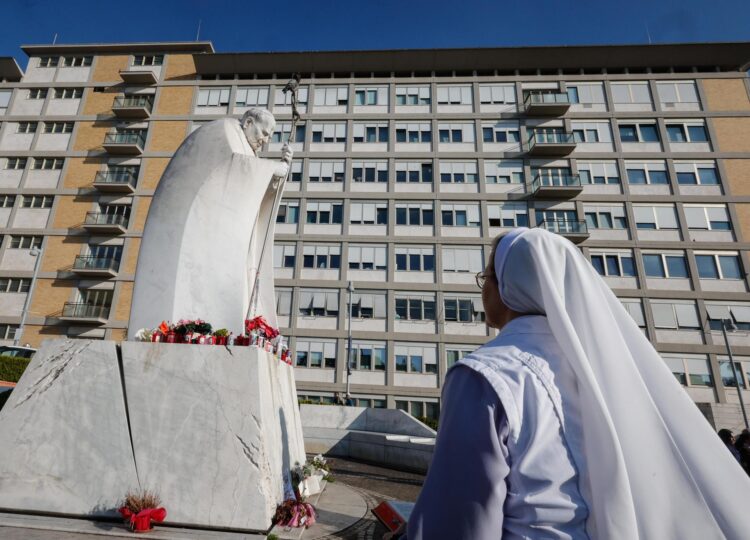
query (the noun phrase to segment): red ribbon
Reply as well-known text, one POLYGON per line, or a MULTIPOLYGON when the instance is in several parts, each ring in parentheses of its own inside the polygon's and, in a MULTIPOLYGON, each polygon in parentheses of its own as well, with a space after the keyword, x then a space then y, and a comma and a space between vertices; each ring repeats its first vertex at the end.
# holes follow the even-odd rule
POLYGON ((136 514, 135 514, 126 507, 124 506, 118 510, 124 519, 129 521, 132 529, 140 531, 149 530, 152 522, 163 522, 167 514, 166 509, 162 507, 153 509, 153 508, 142 510, 136 514))

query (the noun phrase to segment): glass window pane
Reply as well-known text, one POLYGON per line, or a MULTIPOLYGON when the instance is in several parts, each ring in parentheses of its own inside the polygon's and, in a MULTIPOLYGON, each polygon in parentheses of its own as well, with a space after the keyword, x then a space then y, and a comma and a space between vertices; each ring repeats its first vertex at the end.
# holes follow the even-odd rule
POLYGON ((669 139, 672 142, 677 142, 679 143, 688 141, 687 140, 683 127, 684 126, 678 125, 668 125, 666 128, 669 139))
POLYGON ((641 169, 627 169, 627 174, 628 180, 630 184, 646 184, 646 174, 645 170, 641 169))
POLYGON ((619 128, 621 140, 623 142, 638 142, 636 127, 633 125, 620 125, 619 128))
POLYGON ((719 256, 719 262, 721 269, 723 279, 741 279, 741 273, 739 259, 737 256, 719 256))
POLYGON ((634 264, 634 261, 632 257, 621 257, 620 260, 622 268, 622 275, 629 277, 636 277, 636 272, 634 264))
POLYGON ((704 185, 716 185, 719 183, 717 174, 715 168, 698 168, 698 174, 700 178, 700 183, 704 185))
POLYGON ((667 266, 670 278, 688 278, 688 271, 686 261, 683 256, 667 256, 666 259, 667 266))
POLYGON ((707 142, 708 140, 707 134, 704 126, 687 126, 689 137, 691 142, 707 142))
POLYGON ((649 171, 650 184, 668 184, 668 177, 666 171, 649 171))
POLYGON ((641 125, 640 127, 642 142, 658 142, 659 140, 658 132, 655 124, 647 124, 645 125, 641 125))
POLYGON ((718 269, 717 269, 714 256, 710 255, 695 255, 696 261, 698 269, 699 277, 703 279, 719 279, 718 269))
POLYGON ((649 254, 644 254, 643 257, 644 266, 647 277, 655 277, 662 278, 666 277, 662 263, 661 255, 649 254))
POLYGON ((592 265, 600 275, 605 276, 604 264, 604 260, 603 256, 599 255, 591 255, 591 261, 592 265))

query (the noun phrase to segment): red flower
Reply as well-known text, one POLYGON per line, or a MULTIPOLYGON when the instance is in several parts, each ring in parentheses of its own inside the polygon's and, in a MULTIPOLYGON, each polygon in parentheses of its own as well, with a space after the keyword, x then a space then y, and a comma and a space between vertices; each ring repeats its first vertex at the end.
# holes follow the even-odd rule
POLYGON ((151 508, 142 510, 136 514, 135 514, 126 507, 122 506, 119 510, 124 519, 130 522, 131 529, 139 531, 150 530, 152 522, 163 522, 167 514, 166 509, 162 508, 151 508))

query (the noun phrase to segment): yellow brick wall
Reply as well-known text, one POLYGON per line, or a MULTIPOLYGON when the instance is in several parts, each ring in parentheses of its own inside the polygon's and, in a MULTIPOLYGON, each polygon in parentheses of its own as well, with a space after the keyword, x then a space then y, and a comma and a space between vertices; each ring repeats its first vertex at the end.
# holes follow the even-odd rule
POLYGON ((138 197, 134 200, 136 201, 135 215, 132 221, 132 224, 130 228, 130 232, 142 232, 144 228, 147 216, 151 201, 151 197, 138 197))
POLYGON ((171 54, 166 56, 166 80, 191 80, 195 79, 196 72, 195 63, 191 54, 171 54))
POLYGON ((180 87, 163 87, 160 91, 156 108, 156 113, 160 115, 173 115, 182 116, 190 114, 192 108, 192 104, 194 88, 190 87, 178 86, 180 87))
POLYGON ((726 152, 750 152, 750 118, 736 117, 727 117, 725 118, 715 118, 712 120, 717 139, 716 143, 716 147, 719 151, 726 152))
POLYGON ((111 90, 107 90, 103 92, 94 92, 92 87, 85 90, 85 94, 84 105, 82 114, 91 116, 98 115, 112 115, 111 111, 114 99, 118 92, 111 90))
POLYGON ((159 181, 169 162, 169 158, 150 158, 145 161, 144 168, 144 172, 140 181, 141 183, 139 187, 143 189, 155 189, 157 186, 159 181))
POLYGON ((76 287, 77 282, 72 280, 47 279, 39 278, 35 281, 35 286, 31 303, 30 314, 35 317, 46 316, 59 316, 62 312, 64 303, 70 301, 73 297, 73 291, 76 287))
POLYGON ((42 258, 41 267, 41 272, 53 272, 70 270, 74 262, 76 256, 81 254, 82 247, 85 242, 85 238, 75 237, 48 236, 42 258))
POLYGON ((748 242, 746 241, 750 241, 750 204, 746 203, 737 203, 735 206, 739 221, 739 231, 741 234, 742 238, 737 240, 748 242))
POLYGON ((150 151, 159 152, 174 152, 184 140, 187 132, 187 122, 181 121, 157 121, 151 123, 151 134, 149 148, 150 151))
POLYGON ((102 55, 96 57, 92 79, 93 82, 122 82, 119 74, 120 70, 124 70, 128 67, 129 55, 102 55))
POLYGON ((703 79, 702 84, 707 103, 705 108, 710 111, 746 111, 750 110, 750 100, 743 80, 739 79, 703 79))
POLYGON ((136 270, 139 251, 141 242, 141 238, 130 238, 127 242, 127 246, 125 249, 124 258, 120 270, 120 275, 134 275, 136 270))
POLYGON ((32 325, 26 324, 24 327, 21 337, 21 343, 24 345, 28 344, 32 347, 37 348, 41 345, 44 340, 58 338, 66 335, 66 327, 32 325))
POLYGON ((113 341, 126 341, 127 337, 127 330, 121 329, 113 329, 112 331, 111 329, 111 334, 109 339, 113 341))
POLYGON ((56 197, 58 199, 56 208, 53 228, 72 228, 81 225, 84 221, 86 212, 93 210, 92 204, 96 198, 89 196, 61 196, 56 197))
POLYGON ((750 159, 727 159, 723 161, 726 176, 726 180, 730 190, 731 195, 740 196, 750 195, 750 159))
POLYGON ((115 125, 111 122, 78 122, 77 133, 76 139, 74 143, 73 150, 80 151, 90 151, 94 150, 99 151, 103 150, 102 146, 106 133, 115 125))
POLYGON ((65 188, 77 188, 90 187, 95 178, 96 173, 101 169, 106 160, 98 158, 67 158, 67 168, 63 184, 65 188))
POLYGON ((130 312, 133 289, 133 282, 121 282, 119 294, 116 300, 116 303, 114 319, 118 321, 128 321, 130 312))

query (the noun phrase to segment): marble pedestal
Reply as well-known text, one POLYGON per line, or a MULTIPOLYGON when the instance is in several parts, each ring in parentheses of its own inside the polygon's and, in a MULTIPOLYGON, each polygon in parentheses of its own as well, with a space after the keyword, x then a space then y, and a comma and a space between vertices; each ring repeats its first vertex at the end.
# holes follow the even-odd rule
POLYGON ((261 531, 269 529, 275 507, 283 498, 283 481, 287 470, 306 459, 292 368, 266 352, 255 348, 70 340, 48 341, 37 354, 0 414, 0 508, 79 515, 106 515, 112 513, 127 490, 141 486, 158 492, 169 514, 166 521, 186 525, 261 531))

